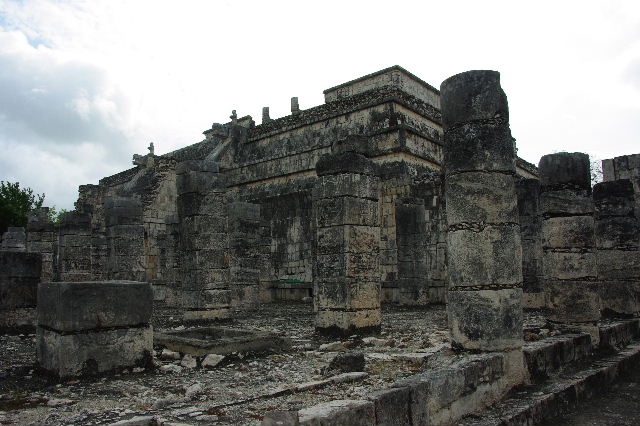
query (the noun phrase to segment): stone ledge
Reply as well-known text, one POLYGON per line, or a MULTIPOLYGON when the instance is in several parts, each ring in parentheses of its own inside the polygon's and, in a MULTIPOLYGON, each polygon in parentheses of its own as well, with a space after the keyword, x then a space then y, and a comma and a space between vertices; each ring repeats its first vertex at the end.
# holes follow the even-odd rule
POLYGON ((631 370, 640 366, 640 344, 636 342, 618 354, 594 362, 592 366, 560 381, 550 383, 541 389, 537 388, 505 400, 498 404, 495 409, 485 414, 481 417, 458 422, 462 426, 509 426, 532 425, 553 419, 575 407, 580 403, 590 398, 612 384, 617 379, 631 370))

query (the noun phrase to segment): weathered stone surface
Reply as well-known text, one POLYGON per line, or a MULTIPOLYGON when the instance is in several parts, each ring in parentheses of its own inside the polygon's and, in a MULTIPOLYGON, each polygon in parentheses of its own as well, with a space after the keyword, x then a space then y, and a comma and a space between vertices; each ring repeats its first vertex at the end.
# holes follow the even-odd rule
POLYGON ((515 173, 515 144, 508 125, 501 123, 482 123, 470 122, 445 132, 445 143, 446 149, 444 154, 445 172, 451 174, 462 172, 487 171, 511 173, 515 173))
POLYGON ((316 172, 318 176, 333 175, 347 173, 356 173, 364 175, 376 176, 377 172, 375 164, 363 155, 355 152, 346 151, 334 154, 326 154, 321 157, 316 164, 316 172))
POLYGON ((26 236, 25 231, 23 227, 9 227, 5 233, 1 235, 2 239, 1 241, 0 248, 2 251, 6 251, 23 252, 26 250, 26 236))
POLYGON ((150 326, 143 327, 111 329, 68 334, 64 334, 38 326, 36 347, 38 363, 41 367, 61 377, 67 377, 88 374, 96 374, 116 369, 136 366, 143 367, 150 365, 153 346, 153 332, 150 326))
POLYGON ((347 336, 355 333, 373 331, 379 331, 380 329, 382 318, 381 312, 379 307, 372 309, 352 310, 336 309, 318 309, 316 313, 316 321, 315 319, 316 330, 321 333, 343 335, 347 336))
POLYGON ((356 197, 340 197, 331 199, 321 199, 314 201, 314 207, 316 210, 316 226, 321 227, 344 225, 350 225, 373 226, 379 222, 379 213, 378 202, 374 200, 356 197))
POLYGON ((540 173, 540 179, 542 187, 547 189, 551 188, 555 189, 570 188, 589 190, 591 189, 591 181, 589 155, 582 153, 575 153, 561 152, 552 154, 544 155, 540 160, 538 166, 540 173))
POLYGON ((588 215, 592 214, 594 210, 593 206, 593 202, 589 195, 589 191, 581 189, 580 190, 572 189, 559 189, 561 190, 545 191, 541 192, 539 201, 540 205, 540 214, 544 216, 573 215, 588 215))
POLYGON ((104 282, 58 282, 40 283, 38 287, 38 325, 60 332, 77 332, 83 330, 91 330, 115 327, 127 327, 148 324, 151 316, 153 295, 150 284, 141 282, 113 281, 104 282))
POLYGON ((596 259, 597 273, 598 278, 602 280, 618 280, 634 282, 640 282, 640 251, 618 250, 612 249, 610 250, 598 250, 596 259))
POLYGON ((19 308, 32 308, 36 306, 37 296, 37 288, 41 272, 42 256, 37 253, 33 253, 9 251, 0 251, 0 315, 4 315, 3 311, 19 308))
POLYGON ((630 180, 625 179, 597 183, 593 188, 593 198, 595 206, 596 215, 599 217, 610 216, 627 216, 634 215, 635 199, 633 184, 630 180))
POLYGON ((582 279, 593 280, 597 277, 596 266, 596 255, 594 249, 586 251, 582 250, 574 251, 545 251, 543 255, 543 275, 546 280, 573 280, 582 279))
POLYGON ((368 395, 367 399, 374 403, 376 419, 376 425, 383 426, 411 426, 411 415, 410 410, 411 392, 409 387, 401 387, 375 391, 368 395))
POLYGON ((545 284, 547 299, 547 307, 549 310, 549 319, 553 321, 562 322, 578 322, 576 323, 596 321, 600 319, 600 303, 598 283, 586 281, 547 281, 545 284))
POLYGON ((356 197, 364 199, 375 200, 379 199, 379 178, 372 176, 355 173, 346 173, 334 175, 324 176, 313 189, 313 196, 314 200, 324 199, 326 198, 331 199, 348 196, 356 197))
POLYGON ((352 372, 365 371, 365 358, 364 353, 360 352, 353 353, 348 351, 347 353, 340 353, 333 358, 330 363, 328 367, 329 371, 334 370, 345 372, 352 372))
POLYGON ((343 308, 344 309, 377 309, 380 305, 381 287, 379 282, 375 281, 363 281, 359 279, 339 278, 331 281, 327 280, 318 280, 315 289, 317 293, 314 300, 316 308, 321 309, 343 308))
POLYGON ((637 251, 640 247, 640 238, 637 237, 640 235, 640 226, 636 217, 633 215, 624 217, 619 216, 601 217, 597 218, 595 225, 595 229, 596 245, 598 249, 620 249, 633 250, 637 251))
POLYGON ((447 221, 449 226, 471 222, 484 222, 490 224, 518 223, 517 197, 505 197, 505 194, 510 194, 514 192, 514 181, 513 176, 501 173, 470 172, 449 176, 446 180, 445 191, 447 195, 447 221))
POLYGON ((449 282, 451 287, 489 285, 519 285, 522 281, 522 257, 519 227, 515 224, 505 226, 487 226, 482 230, 465 229, 449 231, 447 235, 448 252, 449 254, 448 263, 449 282))
POLYGON ((369 401, 361 400, 336 400, 325 403, 322 403, 299 411, 300 426, 340 426, 344 425, 357 426, 366 426, 375 424, 375 413, 373 403, 369 401))
POLYGON ((471 71, 453 75, 441 83, 441 104, 444 129, 448 130, 462 124, 474 121, 489 120, 501 120, 505 122, 509 121, 508 103, 507 98, 500 85, 500 74, 495 71, 471 71))
POLYGON ((599 286, 599 295, 601 302, 602 317, 628 316, 627 317, 637 316, 640 311, 640 301, 639 284, 632 281, 623 281, 619 282, 607 280, 605 282, 601 282, 599 286))
POLYGON ((592 248, 595 246, 594 233, 594 220, 592 216, 580 216, 566 217, 563 216, 559 217, 553 217, 543 220, 541 236, 543 248, 561 249, 568 248, 592 248))
POLYGON ((522 331, 522 289, 517 288, 509 289, 487 290, 463 290, 449 291, 447 297, 447 309, 452 341, 457 344, 467 349, 487 351, 520 348, 523 342, 522 331))

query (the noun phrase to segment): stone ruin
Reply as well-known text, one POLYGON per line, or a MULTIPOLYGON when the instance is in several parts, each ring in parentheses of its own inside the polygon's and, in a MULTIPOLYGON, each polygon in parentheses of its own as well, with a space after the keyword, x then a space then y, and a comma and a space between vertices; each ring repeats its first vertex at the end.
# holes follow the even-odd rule
MULTIPOLYGON (((509 125, 509 109, 496 71, 469 71, 444 80, 440 91, 396 65, 324 91, 325 104, 304 110, 291 98, 291 115, 273 120, 265 106, 261 124, 233 112, 230 123, 214 123, 199 143, 159 156, 151 143, 149 155, 134 155, 133 168, 80 188, 75 210, 64 214, 59 225, 51 224, 44 209, 30 214, 27 229, 12 228, 3 236, 0 257, 0 327, 37 326, 39 365, 61 376, 107 371, 120 366, 145 364, 152 350, 150 322, 152 305, 177 309, 186 325, 233 319, 234 313, 274 302, 313 301, 316 333, 335 336, 379 333, 383 325, 381 307, 384 303, 411 307, 446 303, 451 345, 458 351, 489 354, 481 362, 498 363, 502 374, 482 398, 495 402, 529 376, 523 355, 523 308, 542 309, 549 322, 565 330, 588 333, 594 343, 602 340, 601 318, 637 318, 640 277, 640 153, 603 161, 604 182, 591 186, 588 155, 577 153, 545 154, 537 167, 519 158, 509 125)), ((477 409, 473 404, 445 412, 413 406, 411 424, 441 424, 477 409)), ((401 386, 415 403, 424 383, 412 378, 401 386)), ((384 392, 376 404, 385 404, 392 395, 384 392)))

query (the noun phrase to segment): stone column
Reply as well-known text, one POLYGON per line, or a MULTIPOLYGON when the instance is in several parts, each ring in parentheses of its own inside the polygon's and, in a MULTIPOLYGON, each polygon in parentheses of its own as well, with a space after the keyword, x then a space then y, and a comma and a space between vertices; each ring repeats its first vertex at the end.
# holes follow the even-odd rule
POLYGON ((179 163, 176 168, 177 204, 180 226, 180 262, 182 270, 182 297, 185 320, 190 321, 226 319, 231 317, 230 303, 231 299, 229 284, 229 245, 227 211, 227 201, 225 195, 225 187, 221 179, 217 164, 212 162, 190 160, 179 163))
POLYGON ((10 331, 27 332, 32 333, 35 326, 37 298, 37 289, 41 274, 41 262, 42 256, 38 253, 0 251, 0 332, 10 331))
POLYGON ((141 281, 145 280, 144 249, 144 227, 142 223, 142 205, 139 199, 134 198, 113 196, 105 198, 104 206, 106 227, 108 258, 107 265, 107 278, 114 280, 124 280, 141 281))
POLYGON ((313 190, 313 212, 316 223, 316 251, 314 285, 314 308, 316 312, 316 331, 327 334, 345 335, 379 331, 381 324, 381 313, 380 300, 381 292, 379 258, 380 228, 379 205, 380 180, 375 174, 373 162, 362 155, 351 151, 339 154, 327 154, 321 157, 316 166, 319 181, 313 190))
POLYGON ((543 276, 550 321, 573 324, 586 331, 596 321, 600 319, 600 304, 596 282, 596 266, 594 232, 593 205, 591 194, 589 158, 587 154, 562 152, 543 156, 538 164, 541 183, 540 208, 542 232, 543 260, 543 276))
POLYGON ((523 344, 522 283, 522 253, 514 177, 515 173, 515 149, 509 126, 507 98, 500 85, 499 73, 492 71, 471 71, 452 76, 441 84, 441 100, 444 131, 445 199, 448 230, 447 243, 449 285, 447 295, 447 309, 452 345, 461 349, 487 351, 519 350, 523 344))
POLYGON ((399 297, 398 302, 403 305, 425 305, 430 303, 429 297, 426 241, 425 202, 421 199, 405 197, 396 199, 395 213, 396 221, 396 233, 398 268, 398 283, 399 297))
POLYGON ((609 316, 637 316, 639 307, 638 302, 640 287, 640 227, 634 210, 635 206, 634 188, 631 180, 616 180, 597 184, 593 187, 593 196, 595 208, 595 225, 596 263, 602 307, 602 314, 609 316))
POLYGON ((22 252, 26 251, 26 236, 25 231, 23 227, 8 227, 7 231, 2 235, 2 242, 0 247, 2 251, 22 252))
POLYGON ((42 264, 40 281, 52 281, 54 277, 54 254, 56 251, 57 240, 54 225, 49 217, 49 207, 45 207, 28 212, 27 239, 27 252, 40 253, 42 256, 42 264))
POLYGON ((230 283, 232 295, 232 305, 244 308, 253 308, 257 306, 259 297, 259 287, 261 255, 261 228, 260 205, 246 202, 234 202, 229 205, 228 214, 229 227, 230 277, 230 283))
POLYGON ((542 259, 541 228, 539 212, 539 202, 540 184, 538 179, 521 179, 516 181, 516 188, 518 196, 518 205, 523 257, 523 308, 545 308, 545 295, 542 284, 542 259))
POLYGON ((159 258, 159 262, 161 281, 166 287, 166 291, 165 302, 167 306, 176 307, 180 306, 181 290, 181 280, 182 282, 180 263, 180 223, 177 215, 167 215, 165 218, 165 231, 161 231, 158 235, 159 258))
POLYGON ((91 254, 92 250, 91 221, 91 214, 78 211, 71 211, 63 214, 59 228, 58 243, 57 268, 58 281, 74 282, 81 281, 88 281, 92 279, 92 263, 91 254))

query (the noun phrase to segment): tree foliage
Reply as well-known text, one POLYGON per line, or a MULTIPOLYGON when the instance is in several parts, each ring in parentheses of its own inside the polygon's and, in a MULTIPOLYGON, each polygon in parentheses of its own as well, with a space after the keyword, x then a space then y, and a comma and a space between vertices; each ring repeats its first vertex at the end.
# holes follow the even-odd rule
POLYGON ((32 189, 28 188, 21 188, 18 182, 15 183, 0 181, 0 232, 3 233, 11 226, 27 226, 27 213, 32 210, 42 207, 45 196, 44 194, 34 194, 32 189))

